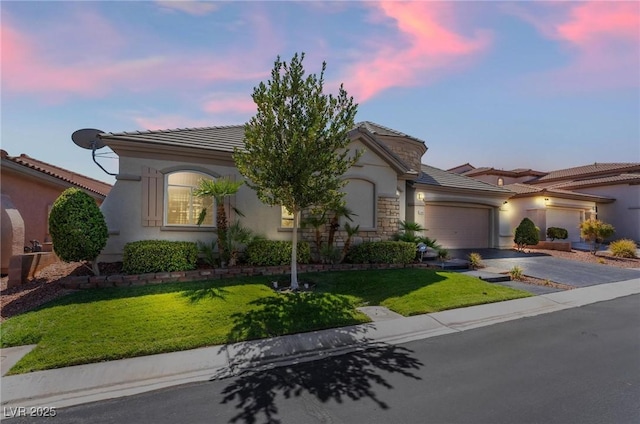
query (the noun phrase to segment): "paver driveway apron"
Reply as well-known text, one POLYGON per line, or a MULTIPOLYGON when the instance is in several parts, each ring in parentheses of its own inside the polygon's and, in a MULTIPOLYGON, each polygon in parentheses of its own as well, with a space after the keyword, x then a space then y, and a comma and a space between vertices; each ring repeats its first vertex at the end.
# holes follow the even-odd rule
POLYGON ((569 285, 576 287, 583 287, 634 279, 640 277, 640 269, 627 269, 598 264, 580 262, 548 256, 534 256, 524 257, 516 258, 487 259, 483 261, 486 266, 508 271, 517 265, 523 269, 525 275, 541 279, 569 285))

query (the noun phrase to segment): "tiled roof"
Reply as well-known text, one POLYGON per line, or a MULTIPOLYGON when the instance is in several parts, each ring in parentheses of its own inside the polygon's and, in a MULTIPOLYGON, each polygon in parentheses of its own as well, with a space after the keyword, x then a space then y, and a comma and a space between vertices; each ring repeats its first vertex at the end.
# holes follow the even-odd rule
POLYGON ((533 177, 542 176, 546 174, 545 172, 538 171, 526 168, 518 168, 511 170, 501 170, 490 167, 481 167, 475 169, 469 170, 461 173, 461 175, 470 176, 468 177, 478 176, 486 174, 507 176, 514 177, 531 176, 533 177))
POLYGON ((106 196, 112 188, 110 184, 97 180, 33 158, 25 154, 13 157, 8 155, 6 151, 2 150, 2 159, 10 161, 14 163, 50 176, 97 194, 102 196, 106 196))
POLYGON ((158 144, 229 152, 233 152, 235 147, 244 148, 244 125, 235 125, 233 126, 226 126, 194 128, 148 131, 123 132, 117 133, 104 133, 100 134, 100 138, 104 140, 108 146, 110 140, 119 141, 128 141, 141 143, 158 144))
POLYGON ((519 183, 514 183, 516 184, 512 184, 504 185, 503 187, 517 194, 526 194, 539 192, 543 190, 542 188, 533 186, 527 184, 519 183))
POLYGON ((597 186, 621 184, 640 183, 640 172, 635 174, 623 174, 598 178, 593 178, 559 183, 551 186, 554 189, 558 188, 573 189, 586 187, 597 186))
MULTIPOLYGON (((232 126, 223 126, 199 128, 191 128, 164 130, 111 133, 101 133, 100 137, 108 146, 110 141, 123 141, 154 145, 165 145, 226 152, 233 152, 236 147, 240 149, 244 148, 244 125, 234 125, 232 126)), ((422 141, 404 134, 370 122, 356 124, 356 129, 364 129, 374 135, 373 141, 388 155, 401 164, 406 165, 390 148, 383 143, 375 139, 375 135, 390 135, 406 137, 422 142, 422 141)))
POLYGON ((582 166, 563 169, 550 172, 531 183, 544 183, 556 180, 567 179, 575 180, 595 176, 609 174, 618 174, 636 171, 640 171, 640 163, 596 163, 589 165, 582 166))
POLYGON ((448 188, 475 190, 498 193, 509 194, 510 190, 500 187, 471 178, 423 164, 421 167, 421 173, 415 183, 448 188))
POLYGON ((356 123, 356 127, 363 128, 372 133, 378 135, 385 136, 402 137, 414 140, 424 144, 425 141, 415 137, 406 134, 396 130, 392 129, 370 121, 361 121, 363 122, 356 123))
POLYGON ((614 200, 605 196, 601 196, 582 193, 578 193, 568 190, 558 189, 560 188, 539 187, 521 183, 516 183, 503 186, 507 189, 515 193, 515 197, 530 197, 530 195, 536 195, 553 197, 577 199, 604 202, 610 202, 614 200))

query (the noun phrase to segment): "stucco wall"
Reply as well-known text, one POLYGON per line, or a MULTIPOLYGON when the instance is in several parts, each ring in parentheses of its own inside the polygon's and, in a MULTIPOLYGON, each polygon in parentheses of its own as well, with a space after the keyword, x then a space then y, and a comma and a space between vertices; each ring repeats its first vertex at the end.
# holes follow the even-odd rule
MULTIPOLYGON (((98 260, 104 262, 120 261, 125 243, 141 240, 159 239, 180 241, 209 242, 216 237, 212 228, 156 226, 142 226, 142 174, 145 167, 156 170, 163 174, 178 170, 203 172, 213 176, 229 176, 237 180, 244 179, 230 161, 203 160, 199 163, 177 157, 162 159, 120 156, 120 174, 121 174, 101 208, 107 219, 110 235, 107 245, 98 260)), ((360 142, 354 141, 349 148, 365 149, 363 156, 344 176, 347 181, 352 180, 356 182, 352 186, 354 204, 346 206, 358 209, 362 206, 358 201, 363 196, 357 192, 360 186, 369 186, 373 192, 370 203, 373 210, 363 211, 361 219, 375 222, 374 227, 363 225, 363 232, 358 236, 363 239, 388 238, 390 225, 395 225, 393 232, 396 231, 400 208, 396 192, 398 182, 396 172, 385 162, 375 154, 366 150, 360 142), (393 205, 389 206, 389 201, 380 199, 393 199, 393 205)), ((268 206, 259 201, 254 191, 244 184, 235 196, 230 198, 227 207, 229 222, 239 218, 243 226, 250 228, 256 233, 274 240, 291 240, 291 229, 281 228, 281 208, 268 206), (240 210, 246 216, 237 217, 230 205, 240 210)), ((312 230, 304 230, 300 232, 302 239, 312 240, 312 230)), ((337 234, 337 244, 342 243, 347 235, 342 231, 337 234)), ((355 216, 353 225, 359 224, 359 218, 355 216)), ((350 190, 347 183, 346 191, 350 190)))
MULTIPOLYGON (((546 240, 547 218, 549 210, 571 210, 581 213, 581 219, 587 219, 595 206, 594 202, 582 201, 549 197, 537 196, 532 197, 512 198, 500 207, 499 216, 499 245, 503 248, 508 248, 513 246, 513 239, 515 230, 522 220, 526 217, 530 218, 540 230, 540 240, 546 240)), ((575 225, 567 226, 570 237, 579 238, 579 229, 577 228, 580 222, 576 220, 575 225)))
POLYGON ((616 185, 614 186, 607 186, 587 188, 575 191, 591 194, 605 196, 615 198, 615 202, 598 204, 597 209, 597 218, 613 225, 616 230, 614 239, 626 238, 634 240, 640 243, 640 185, 616 185))

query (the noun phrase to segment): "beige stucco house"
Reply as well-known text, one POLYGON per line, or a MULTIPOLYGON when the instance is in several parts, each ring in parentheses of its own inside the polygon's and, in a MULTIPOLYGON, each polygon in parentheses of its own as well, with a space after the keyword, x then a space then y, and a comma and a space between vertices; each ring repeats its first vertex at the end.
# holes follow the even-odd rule
MULTIPOLYGON (((421 159, 427 149, 424 141, 372 122, 360 122, 349 134, 351 141, 348 149, 365 151, 360 160, 343 176, 348 182, 345 188, 347 206, 355 212, 354 223, 360 225, 360 231, 353 242, 385 240, 398 231, 399 220, 416 221, 428 229, 427 235, 447 248, 472 247, 499 247, 499 208, 513 193, 506 189, 422 164, 421 159)), ((108 243, 99 260, 109 262, 121 260, 125 244, 136 240, 158 239, 207 242, 214 238, 215 209, 211 203, 194 197, 191 192, 201 178, 229 177, 236 180, 243 179, 236 168, 232 156, 234 148, 243 148, 244 130, 242 125, 231 126, 136 132, 102 133, 97 136, 119 156, 119 171, 113 188, 101 207, 110 231, 108 243), (201 208, 209 208, 208 219, 201 227, 195 224, 201 208)), ((243 225, 271 239, 290 240, 291 217, 283 207, 270 207, 260 202, 253 190, 244 184, 236 195, 228 199, 227 212, 231 220, 240 218, 243 225), (245 217, 236 216, 234 208, 241 211, 245 217)), ((311 231, 302 231, 302 237, 311 238, 311 231)), ((338 233, 338 244, 344 235, 338 233)))
POLYGON ((547 172, 536 171, 529 169, 500 170, 492 168, 476 168, 467 163, 449 171, 509 189, 515 194, 500 208, 500 247, 506 247, 512 243, 513 232, 523 217, 530 217, 539 228, 544 241, 547 227, 561 227, 567 229, 569 234, 569 242, 581 242, 579 224, 586 219, 597 218, 613 225, 617 229, 613 239, 628 238, 640 243, 640 163, 599 163, 547 172))

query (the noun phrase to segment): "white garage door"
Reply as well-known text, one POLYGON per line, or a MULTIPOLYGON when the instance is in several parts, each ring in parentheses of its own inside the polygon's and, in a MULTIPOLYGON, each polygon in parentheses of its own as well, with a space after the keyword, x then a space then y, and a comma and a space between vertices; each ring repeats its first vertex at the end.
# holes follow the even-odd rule
POLYGON ((580 242, 580 234, 579 227, 581 214, 579 210, 549 208, 546 212, 546 222, 547 228, 552 227, 558 227, 566 229, 568 232, 568 239, 565 241, 576 242, 580 242))
POLYGON ((483 208, 446 206, 425 205, 425 226, 428 230, 425 234, 432 239, 436 239, 438 244, 450 249, 461 248, 489 248, 489 209, 483 208))

